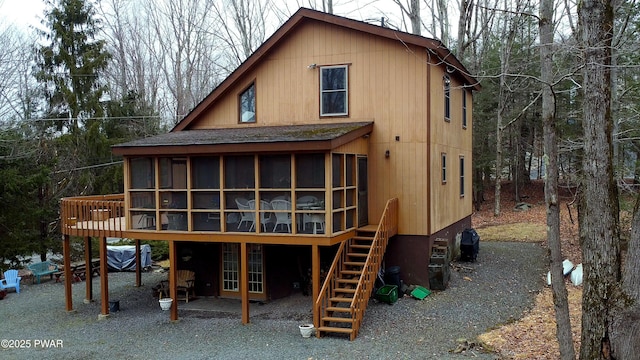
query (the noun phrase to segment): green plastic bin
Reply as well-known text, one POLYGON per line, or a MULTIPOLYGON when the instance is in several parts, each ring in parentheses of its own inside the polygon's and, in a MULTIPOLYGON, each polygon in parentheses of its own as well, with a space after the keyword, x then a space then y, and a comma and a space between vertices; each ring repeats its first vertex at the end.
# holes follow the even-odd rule
POLYGON ((380 301, 385 302, 389 304, 392 304, 396 302, 398 298, 398 289, 396 285, 384 285, 376 291, 376 298, 380 301))
POLYGON ((431 292, 427 289, 421 286, 416 286, 416 287, 411 293, 412 296, 417 299, 422 300, 431 294, 431 292))

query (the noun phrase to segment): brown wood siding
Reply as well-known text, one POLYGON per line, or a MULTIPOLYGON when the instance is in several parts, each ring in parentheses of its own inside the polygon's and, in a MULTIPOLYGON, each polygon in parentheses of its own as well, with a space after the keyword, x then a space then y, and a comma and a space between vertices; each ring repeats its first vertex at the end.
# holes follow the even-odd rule
POLYGON ((452 78, 451 83, 450 121, 444 121, 444 89, 442 81, 442 74, 433 75, 432 95, 433 113, 432 127, 430 168, 434 179, 431 183, 431 215, 432 233, 439 231, 462 218, 472 215, 472 123, 471 119, 472 109, 471 91, 466 91, 467 101, 467 125, 465 130, 462 125, 462 95, 461 84, 452 78), (465 193, 463 197, 460 196, 460 168, 459 163, 461 155, 465 160, 464 179, 465 193), (447 180, 444 185, 441 181, 441 153, 447 153, 447 180))
POLYGON ((299 27, 268 54, 260 64, 241 78, 239 82, 220 98, 211 111, 198 120, 190 124, 190 128, 208 128, 238 126, 255 126, 371 120, 375 122, 368 149, 369 163, 369 218, 373 222, 381 216, 386 200, 397 196, 399 200, 399 232, 404 234, 425 235, 449 223, 456 221, 471 211, 471 188, 464 199, 454 198, 455 190, 444 197, 440 194, 439 157, 438 145, 452 140, 449 159, 457 159, 459 154, 465 154, 469 166, 468 181, 471 185, 470 104, 469 100, 467 136, 461 136, 459 127, 452 131, 453 125, 460 122, 458 93, 452 90, 452 117, 459 119, 442 125, 442 84, 443 66, 428 66, 429 56, 425 49, 369 34, 309 21, 299 27), (319 69, 308 69, 309 64, 326 65, 349 64, 349 117, 319 117, 319 69), (256 83, 257 120, 255 124, 238 124, 238 94, 255 79, 256 83), (438 197, 429 204, 429 190, 435 191, 438 197), (434 122, 432 130, 428 129, 429 117, 434 122), (428 86, 428 70, 433 83, 428 86), (434 166, 438 175, 432 180, 434 166), (432 109, 427 108, 429 95, 432 109), (432 230, 429 221, 435 222, 432 230), (436 141, 429 147, 429 140, 436 141), (388 149, 390 157, 384 157, 388 149))

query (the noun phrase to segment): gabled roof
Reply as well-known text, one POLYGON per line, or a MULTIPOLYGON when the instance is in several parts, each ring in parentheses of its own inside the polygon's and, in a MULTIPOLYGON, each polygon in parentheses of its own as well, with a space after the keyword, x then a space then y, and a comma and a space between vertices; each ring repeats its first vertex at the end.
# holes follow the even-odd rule
POLYGON ((305 8, 301 8, 293 15, 266 41, 248 58, 171 130, 172 132, 184 130, 193 121, 213 105, 217 99, 227 91, 242 75, 255 67, 265 55, 299 25, 310 20, 318 21, 395 40, 414 45, 427 49, 449 67, 451 74, 461 79, 464 84, 476 90, 480 90, 480 85, 452 53, 438 40, 428 38, 347 18, 305 8))
POLYGON ((176 131, 148 138, 131 141, 113 146, 113 153, 120 155, 184 155, 220 153, 290 152, 293 148, 297 151, 328 151, 372 132, 374 122, 353 122, 351 123, 330 123, 282 126, 244 127, 176 131))

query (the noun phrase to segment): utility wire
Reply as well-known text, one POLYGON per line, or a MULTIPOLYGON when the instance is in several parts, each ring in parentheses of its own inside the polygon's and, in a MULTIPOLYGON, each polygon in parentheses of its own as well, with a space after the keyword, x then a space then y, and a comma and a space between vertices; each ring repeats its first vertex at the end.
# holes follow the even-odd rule
POLYGON ((115 165, 124 163, 121 159, 120 161, 116 161, 107 163, 93 165, 69 169, 62 170, 51 172, 55 174, 68 172, 73 171, 85 170, 87 169, 103 167, 115 165))

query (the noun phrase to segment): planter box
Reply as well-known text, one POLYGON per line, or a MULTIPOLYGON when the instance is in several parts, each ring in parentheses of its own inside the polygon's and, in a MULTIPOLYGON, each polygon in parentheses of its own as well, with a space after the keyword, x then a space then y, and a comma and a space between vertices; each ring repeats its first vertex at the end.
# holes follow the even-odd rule
POLYGON ((396 302, 398 298, 398 289, 396 285, 386 285, 377 290, 376 294, 376 298, 380 301, 385 302, 389 304, 392 304, 396 302))

